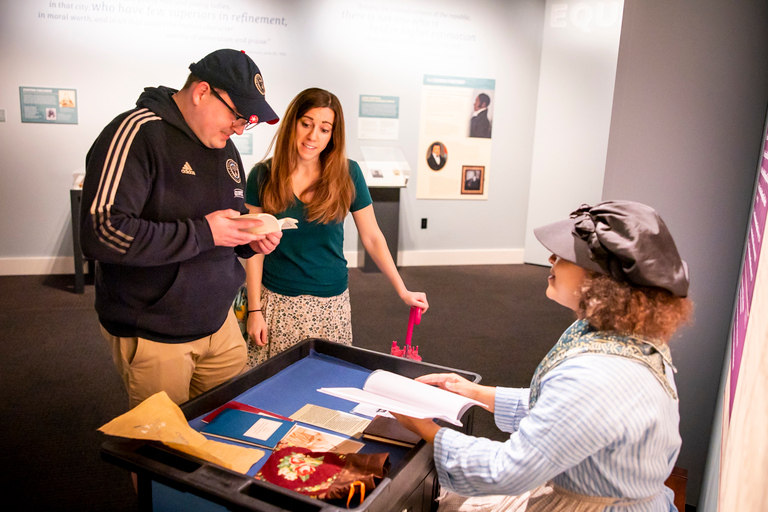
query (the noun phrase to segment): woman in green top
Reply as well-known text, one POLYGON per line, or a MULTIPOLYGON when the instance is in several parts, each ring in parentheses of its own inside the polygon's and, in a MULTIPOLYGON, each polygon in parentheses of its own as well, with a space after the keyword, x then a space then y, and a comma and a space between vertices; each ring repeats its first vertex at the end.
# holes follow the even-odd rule
POLYGON ((268 258, 258 255, 246 260, 248 312, 247 331, 251 337, 248 366, 253 366, 309 337, 319 337, 351 345, 352 339, 347 266, 343 253, 344 218, 351 212, 363 246, 406 305, 429 309, 425 293, 408 291, 401 279, 375 218, 371 198, 358 163, 346 158, 344 118, 340 102, 331 92, 312 87, 300 93, 290 104, 276 135, 274 156, 258 164, 250 171, 247 182, 246 201, 252 213, 267 212, 279 218, 290 217, 298 220, 298 229, 284 231, 280 246, 268 258))

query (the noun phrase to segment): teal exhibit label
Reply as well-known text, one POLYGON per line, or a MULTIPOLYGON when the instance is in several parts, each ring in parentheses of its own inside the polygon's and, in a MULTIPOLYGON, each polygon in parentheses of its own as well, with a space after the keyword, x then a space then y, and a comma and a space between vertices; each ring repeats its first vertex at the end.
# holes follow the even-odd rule
POLYGON ((399 118, 399 97, 395 96, 360 95, 359 117, 395 119, 399 118))
POLYGON ((21 117, 22 123, 78 124, 77 105, 77 94, 75 89, 50 88, 38 87, 19 87, 21 117))

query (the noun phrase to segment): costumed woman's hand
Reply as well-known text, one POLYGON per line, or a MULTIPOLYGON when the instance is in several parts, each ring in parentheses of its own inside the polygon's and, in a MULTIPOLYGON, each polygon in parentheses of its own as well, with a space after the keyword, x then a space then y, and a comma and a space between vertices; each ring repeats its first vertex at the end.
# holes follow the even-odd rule
POLYGON ((404 427, 422 437, 426 441, 433 444, 436 433, 441 429, 435 422, 430 419, 418 419, 411 417, 393 413, 391 413, 404 427))
POLYGON ((433 385, 445 390, 470 398, 474 398, 475 387, 479 387, 465 378, 454 373, 442 373, 440 374, 430 374, 418 377, 415 380, 426 384, 433 385))
POLYGON ((267 343, 267 326, 262 312, 256 312, 252 313, 249 313, 247 321, 247 331, 250 337, 252 343, 254 343, 259 346, 265 346, 267 343))
POLYGON ((407 290, 401 295, 401 298, 406 305, 419 307, 422 311, 422 313, 425 313, 429 307, 425 293, 421 292, 411 292, 407 290))
POLYGON ((471 399, 477 400, 482 403, 492 412, 494 411, 496 387, 483 386, 472 382, 454 373, 448 374, 431 374, 415 378, 419 382, 437 386, 441 388, 471 399))

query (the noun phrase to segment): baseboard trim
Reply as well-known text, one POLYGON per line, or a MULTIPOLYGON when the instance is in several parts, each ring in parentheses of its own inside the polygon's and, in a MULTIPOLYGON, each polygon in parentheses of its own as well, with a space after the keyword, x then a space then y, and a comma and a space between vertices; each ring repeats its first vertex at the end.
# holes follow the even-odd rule
POLYGON ((29 275, 44 275, 67 274, 74 274, 74 256, 69 257, 25 258, 0 258, 0 276, 29 275))
MULTIPOLYGON (((424 251, 406 251, 398 253, 398 265, 403 267, 416 266, 480 265, 507 264, 523 264, 524 249, 492 249, 490 250, 446 250, 424 251)), ((28 258, 0 258, 0 276, 74 274, 74 257, 28 258)), ((348 262, 348 268, 358 268, 359 251, 345 251, 344 255, 348 262)))
MULTIPOLYGON (((415 266, 435 266, 513 264, 523 264, 524 249, 491 249, 489 250, 446 250, 424 251, 406 251, 398 253, 398 266, 404 267, 415 266)), ((360 253, 356 251, 345 251, 344 255, 347 259, 349 268, 356 268, 360 253)))

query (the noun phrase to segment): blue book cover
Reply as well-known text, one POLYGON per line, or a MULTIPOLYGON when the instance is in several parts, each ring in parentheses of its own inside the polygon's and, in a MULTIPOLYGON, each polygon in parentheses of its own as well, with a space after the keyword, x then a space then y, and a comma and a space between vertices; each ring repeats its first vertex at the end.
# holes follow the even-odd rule
POLYGON ((294 425, 295 421, 276 418, 271 416, 234 409, 225 409, 201 430, 202 433, 269 449, 273 449, 294 425))

